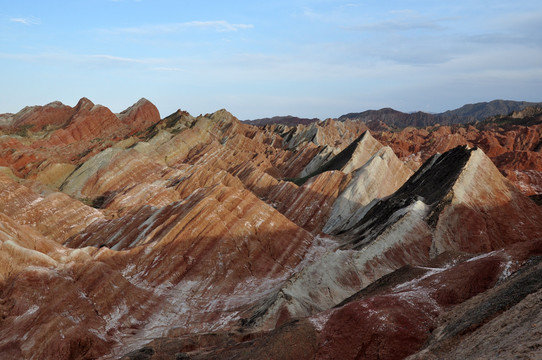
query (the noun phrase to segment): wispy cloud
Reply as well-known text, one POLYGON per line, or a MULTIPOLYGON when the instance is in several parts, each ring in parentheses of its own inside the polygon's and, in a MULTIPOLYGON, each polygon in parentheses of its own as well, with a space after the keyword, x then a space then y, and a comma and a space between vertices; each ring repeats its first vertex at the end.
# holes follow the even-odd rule
POLYGON ((323 16, 323 15, 308 7, 304 7, 302 12, 303 16, 304 16, 312 20, 321 20, 323 16))
POLYGON ((49 63, 57 65, 60 64, 78 64, 95 65, 115 67, 130 65, 149 65, 158 66, 168 59, 152 58, 135 58, 123 57, 105 54, 84 54, 62 53, 37 53, 33 54, 17 53, 0 53, 0 59, 9 59, 27 62, 38 62, 44 64, 49 63))
POLYGON ((441 17, 435 18, 426 16, 410 9, 403 9, 401 10, 393 10, 388 13, 392 16, 391 17, 381 21, 364 23, 360 24, 352 25, 346 28, 350 30, 367 31, 381 32, 396 31, 425 30, 445 30, 443 23, 458 20, 458 17, 441 17))
POLYGON ((146 63, 146 60, 131 58, 114 56, 110 55, 102 54, 95 54, 93 55, 81 55, 82 58, 94 59, 98 60, 102 60, 110 62, 125 63, 146 63))
POLYGON ((195 21, 179 23, 162 24, 154 25, 148 25, 133 27, 118 28, 107 30, 108 33, 128 34, 149 35, 172 33, 182 31, 191 28, 207 29, 219 32, 232 32, 254 28, 254 24, 236 24, 221 20, 217 21, 195 21))
POLYGON ((500 35, 506 39, 504 40, 510 39, 515 42, 520 41, 527 44, 538 47, 542 47, 542 10, 537 11, 527 12, 510 13, 505 16, 500 16, 490 20, 490 23, 496 36, 500 35))
POLYGON ((31 17, 27 17, 21 18, 23 17, 18 17, 10 18, 10 21, 13 22, 22 24, 27 25, 37 25, 41 24, 41 20, 39 18, 32 16, 31 17))
POLYGON ((219 31, 235 31, 254 28, 254 24, 232 24, 226 21, 193 21, 191 22, 184 23, 185 26, 190 27, 209 28, 213 28, 219 31))
POLYGON ((183 69, 175 67, 155 67, 151 69, 155 71, 175 72, 179 72, 183 71, 183 69))
POLYGON ((391 20, 387 20, 389 21, 384 21, 347 27, 348 30, 365 31, 395 31, 418 30, 437 30, 442 29, 442 26, 435 22, 431 21, 421 20, 423 21, 411 21, 391 20))

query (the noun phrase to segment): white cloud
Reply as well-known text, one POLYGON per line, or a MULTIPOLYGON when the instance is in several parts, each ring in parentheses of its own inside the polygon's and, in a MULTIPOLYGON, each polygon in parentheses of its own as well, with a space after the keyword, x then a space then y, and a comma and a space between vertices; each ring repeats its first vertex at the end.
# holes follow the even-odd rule
POLYGON ((31 16, 32 17, 20 18, 10 18, 10 21, 13 22, 22 24, 27 25, 37 25, 41 24, 41 20, 38 18, 31 16))
POLYGON ((240 30, 250 29, 255 26, 251 24, 235 24, 222 20, 216 21, 193 21, 180 23, 176 23, 153 25, 149 25, 134 27, 119 28, 108 30, 109 33, 116 33, 133 34, 146 35, 170 33, 178 32, 190 28, 210 29, 219 32, 234 32, 240 30))

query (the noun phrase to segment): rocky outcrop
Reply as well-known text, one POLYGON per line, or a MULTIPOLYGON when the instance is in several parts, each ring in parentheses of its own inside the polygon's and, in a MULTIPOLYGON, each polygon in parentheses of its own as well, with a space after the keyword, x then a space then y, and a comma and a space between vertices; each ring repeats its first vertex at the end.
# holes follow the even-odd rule
MULTIPOLYGON (((327 160, 330 156, 328 155, 321 156, 317 155, 318 158, 326 161, 321 164, 309 163, 309 166, 313 167, 318 166, 315 170, 302 177, 295 180, 296 184, 302 184, 308 179, 314 176, 318 175, 327 171, 340 170, 345 173, 349 173, 361 167, 382 147, 382 144, 375 140, 368 131, 366 131, 336 155, 327 160)), ((305 168, 304 173, 309 172, 305 168)), ((323 151, 327 151, 325 147, 323 151)))
MULTIPOLYGON (((293 272, 309 251, 312 237, 246 190, 242 192, 220 186, 197 192, 185 201, 159 209, 146 207, 131 215, 115 220, 95 222, 77 237, 66 241, 68 245, 92 250, 82 262, 67 257, 82 251, 54 247, 49 252, 57 255, 52 258, 34 250, 17 250, 25 263, 33 263, 46 269, 40 271, 48 280, 37 288, 25 283, 26 276, 13 267, 7 270, 1 298, 9 304, 23 293, 28 305, 5 308, 1 328, 20 332, 32 324, 31 339, 40 339, 40 346, 26 347, 16 337, 4 336, 0 348, 23 357, 30 357, 28 351, 42 358, 50 358, 53 350, 63 346, 63 341, 57 337, 43 338, 45 326, 53 333, 64 332, 71 346, 57 354, 57 358, 70 358, 72 353, 102 355, 122 338, 123 349, 132 342, 138 343, 138 334, 149 336, 182 326, 186 332, 220 329, 234 323, 242 306, 249 306, 255 294, 267 291, 293 272), (63 294, 56 303, 52 297, 33 304, 34 297, 45 291, 44 285, 63 294), (21 324, 16 318, 24 313, 29 313, 26 321, 21 324), (105 275, 108 287, 101 286, 96 282, 105 275), (35 261, 24 254, 36 252, 35 261), (106 245, 100 250, 86 245, 106 245), (217 221, 211 228, 208 222, 212 217, 217 221), (72 305, 68 308, 60 304, 67 301, 72 305), (84 350, 74 345, 80 343, 84 350), (39 321, 31 320, 38 315, 39 321)), ((17 247, 7 240, 4 246, 10 258, 17 247)), ((25 231, 32 241, 42 236, 25 231)))
POLYGON ((360 168, 353 173, 352 179, 348 186, 340 195, 335 202, 328 221, 322 231, 328 233, 335 233, 343 231, 355 224, 363 217, 364 213, 371 202, 385 197, 393 193, 412 175, 412 171, 402 162, 401 162, 389 147, 383 147, 376 153, 360 168))
POLYGON ((498 248, 510 242, 523 241, 540 235, 540 229, 535 220, 539 211, 530 200, 525 197, 503 177, 487 156, 479 149, 468 149, 464 147, 458 147, 442 155, 436 155, 425 164, 393 196, 374 205, 360 222, 345 234, 351 238, 350 243, 353 248, 360 248, 390 229, 390 222, 399 223, 408 214, 419 210, 433 236, 432 253, 437 254, 449 249, 473 252, 486 251, 498 248), (506 229, 502 219, 508 216, 519 225, 511 231, 506 229), (507 234, 506 240, 502 239, 503 232, 507 234), (412 207, 405 215, 404 209, 412 207), (503 228, 498 227, 499 223, 503 224, 503 228))
POLYGON ((70 250, 43 236, 32 227, 20 224, 4 214, 0 214, 0 313, 0 352, 4 358, 25 358, 67 359, 80 357, 95 358, 107 353, 119 334, 117 321, 125 312, 129 312, 132 324, 144 318, 144 311, 138 310, 137 306, 149 300, 149 293, 133 286, 117 271, 99 260, 105 254, 94 248, 70 250))
POLYGON ((328 119, 320 123, 314 123, 306 126, 300 125, 296 127, 289 127, 282 125, 277 125, 269 126, 264 129, 267 132, 271 132, 279 134, 284 140, 284 146, 290 149, 294 149, 307 142, 311 142, 319 146, 323 146, 327 145, 342 149, 351 143, 365 131, 367 130, 367 126, 358 122, 349 121, 339 122, 332 119, 328 119))
POLYGON ((118 117, 121 121, 129 126, 131 130, 129 133, 131 135, 135 134, 159 122, 160 120, 160 115, 156 106, 146 99, 142 98, 136 103, 119 114, 118 117))

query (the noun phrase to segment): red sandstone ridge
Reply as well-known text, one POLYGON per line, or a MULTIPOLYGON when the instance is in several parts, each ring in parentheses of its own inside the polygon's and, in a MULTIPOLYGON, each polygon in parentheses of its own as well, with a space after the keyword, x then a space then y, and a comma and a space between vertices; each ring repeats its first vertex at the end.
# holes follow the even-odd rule
POLYGON ((83 97, 74 108, 56 103, 0 116, 3 134, 0 144, 0 358, 29 359, 337 359, 424 359, 495 356, 536 358, 542 345, 535 326, 540 317, 542 209, 524 194, 537 193, 540 134, 535 110, 476 126, 437 127, 390 132, 383 124, 332 120, 297 126, 272 125, 257 127, 242 122, 225 110, 195 117, 180 110, 162 119, 154 105, 143 98, 119 115, 83 97))
POLYGON ((69 107, 57 102, 42 106, 29 107, 22 110, 8 119, 7 124, 3 130, 13 135, 0 140, 0 149, 2 158, 1 165, 10 167, 16 175, 28 178, 34 178, 46 168, 54 166, 59 170, 58 165, 80 165, 90 154, 97 153, 119 141, 126 139, 131 135, 144 132, 153 124, 157 123, 161 119, 155 106, 146 100, 142 99, 125 111, 117 116, 104 106, 96 105, 86 98, 82 98, 74 108, 69 107))
POLYGON ((74 109, 59 102, 53 102, 44 106, 36 106, 26 107, 16 114, 6 114, 0 115, 1 122, 0 127, 3 131, 12 132, 20 131, 22 133, 29 131, 41 131, 47 128, 51 129, 56 127, 60 127, 64 125, 74 113, 74 109))
POLYGON ((146 99, 142 98, 136 103, 130 107, 119 114, 118 115, 119 119, 124 123, 129 125, 131 129, 130 134, 131 135, 141 131, 156 123, 160 120, 160 115, 158 110, 155 105, 146 99))

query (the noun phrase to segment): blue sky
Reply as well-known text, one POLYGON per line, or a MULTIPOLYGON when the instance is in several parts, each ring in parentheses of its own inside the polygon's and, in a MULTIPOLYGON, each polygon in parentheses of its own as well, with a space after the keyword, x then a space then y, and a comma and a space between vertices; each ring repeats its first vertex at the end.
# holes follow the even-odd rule
POLYGON ((391 107, 403 111, 421 110, 435 112, 456 108, 464 104, 499 99, 542 101, 542 4, 539 0, 491 1, 335 1, 319 0, 257 1, 88 0, 52 1, 0 0, 0 67, 1 71, 0 112, 16 112, 27 105, 45 104, 57 100, 72 106, 83 96, 119 112, 144 97, 153 102, 165 117, 179 108, 196 115, 225 108, 241 119, 281 115, 327 118, 350 112, 391 107))

